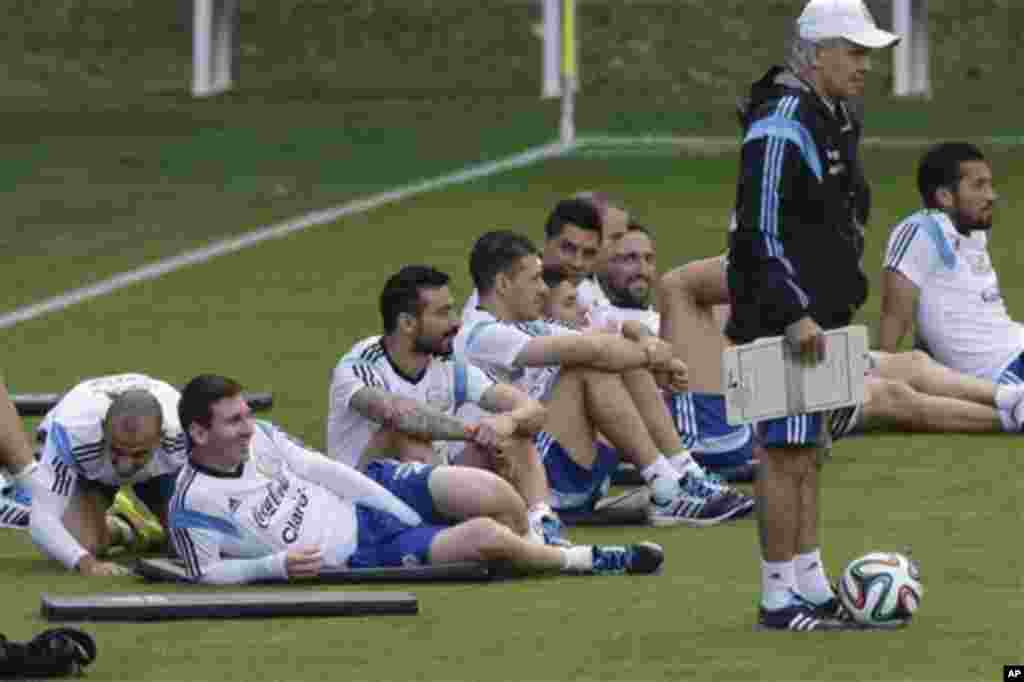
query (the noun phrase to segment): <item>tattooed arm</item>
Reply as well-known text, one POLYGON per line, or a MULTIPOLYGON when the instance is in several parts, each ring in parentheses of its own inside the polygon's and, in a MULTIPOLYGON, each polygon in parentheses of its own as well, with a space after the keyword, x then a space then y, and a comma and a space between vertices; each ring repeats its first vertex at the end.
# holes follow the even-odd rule
POLYGON ((446 440, 463 441, 472 439, 475 429, 463 420, 456 417, 450 416, 418 401, 391 393, 382 389, 373 387, 365 387, 358 390, 351 399, 350 406, 356 412, 373 421, 398 432, 424 440, 446 440))

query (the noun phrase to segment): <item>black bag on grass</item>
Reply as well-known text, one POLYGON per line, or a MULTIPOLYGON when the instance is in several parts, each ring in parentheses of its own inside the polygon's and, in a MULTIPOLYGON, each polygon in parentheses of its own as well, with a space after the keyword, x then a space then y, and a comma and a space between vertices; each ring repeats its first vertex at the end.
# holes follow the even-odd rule
POLYGON ((14 679, 70 676, 79 674, 83 667, 92 663, 96 656, 96 647, 91 635, 73 628, 58 628, 44 631, 26 643, 10 641, 0 634, 0 679, 14 679))

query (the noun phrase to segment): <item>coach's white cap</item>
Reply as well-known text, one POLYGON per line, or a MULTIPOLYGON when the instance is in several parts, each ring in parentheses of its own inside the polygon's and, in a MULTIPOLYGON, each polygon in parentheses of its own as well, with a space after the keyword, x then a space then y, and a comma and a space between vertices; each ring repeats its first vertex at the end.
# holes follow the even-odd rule
POLYGON ((813 42, 837 38, 842 38, 861 46, 871 48, 885 48, 893 45, 901 39, 898 35, 879 29, 874 19, 862 0, 810 0, 797 21, 799 36, 804 39, 813 42))

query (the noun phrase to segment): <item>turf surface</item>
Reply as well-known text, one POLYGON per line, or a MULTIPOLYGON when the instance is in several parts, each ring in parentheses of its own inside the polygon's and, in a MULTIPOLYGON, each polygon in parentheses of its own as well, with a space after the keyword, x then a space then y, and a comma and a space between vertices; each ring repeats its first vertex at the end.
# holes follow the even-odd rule
MULTIPOLYGON (((318 679, 339 674, 358 680, 774 679, 987 680, 1020 656, 1021 562, 1013 539, 1021 525, 1019 447, 1014 437, 939 437, 886 435, 857 438, 841 443, 825 472, 824 555, 833 572, 861 552, 910 546, 923 567, 926 592, 918 621, 904 632, 805 638, 753 632, 758 574, 753 520, 708 530, 623 528, 574 530, 575 540, 621 543, 635 538, 654 538, 667 548, 666 570, 659 577, 535 579, 484 586, 415 586, 422 614, 414 618, 88 626, 97 635, 101 653, 90 679, 318 679)), ((328 374, 335 361, 355 340, 376 332, 376 294, 385 275, 406 262, 427 260, 454 274, 457 294, 468 293, 465 259, 469 242, 482 230, 495 226, 518 227, 539 239, 544 211, 556 198, 581 187, 609 188, 656 230, 661 267, 721 250, 735 163, 729 156, 698 158, 677 156, 557 160, 408 201, 183 271, 6 331, 9 382, 14 390, 57 390, 81 377, 132 369, 180 382, 203 370, 235 375, 253 389, 275 392, 274 420, 315 446, 322 445, 328 374)), ((38 557, 22 533, 5 532, 0 537, 7 589, 0 630, 12 638, 26 637, 43 626, 37 614, 40 591, 75 593, 138 589, 133 580, 90 580, 69 576, 38 557)), ((877 204, 866 263, 876 276, 887 225, 914 206, 911 177, 915 151, 869 153, 877 204)), ((1013 217, 1021 213, 1011 198, 1000 213, 993 251, 1013 313, 1023 314, 1013 217)), ((1003 195, 1019 194, 1019 161, 1009 152, 993 155, 1003 195)), ((877 315, 877 298, 872 298, 862 317, 870 324, 877 315)))
MULTIPOLYGON (((533 2, 402 2, 289 0, 270 12, 243 2, 242 87, 229 97, 198 102, 187 99, 188 37, 175 4, 122 0, 64 0, 45 6, 17 0, 5 17, 0 99, 5 109, 0 176, 6 226, 0 233, 4 311, 219 237, 550 141, 556 131, 557 107, 536 99, 539 55, 533 2)), ((825 471, 824 555, 832 572, 861 552, 910 546, 923 566, 926 592, 918 622, 901 633, 810 638, 759 633, 752 630, 758 578, 753 521, 703 531, 592 528, 572 533, 578 541, 622 542, 644 536, 666 545, 665 573, 652 578, 538 579, 484 586, 416 586, 420 617, 91 626, 100 648, 92 680, 350 679, 355 680, 938 680, 995 679, 1004 664, 1021 662, 1022 564, 1015 541, 1022 519, 1019 444, 1013 437, 906 436, 897 434, 849 439, 825 471)), ((557 198, 582 188, 598 188, 622 198, 657 235, 661 268, 720 251, 733 194, 736 157, 667 153, 641 156, 579 155, 445 190, 276 241, 6 330, 0 365, 12 391, 58 391, 85 377, 134 369, 177 382, 214 370, 276 395, 272 419, 315 446, 322 446, 329 371, 354 341, 377 331, 376 295, 386 275, 405 263, 426 260, 452 273, 457 295, 468 294, 467 249, 485 229, 513 226, 539 239, 544 214, 557 198)), ((783 18, 794 13, 794 2, 592 2, 581 3, 583 95, 578 116, 582 132, 734 135, 732 101, 779 51, 783 18)), ((1009 2, 930 2, 934 15, 936 101, 890 102, 884 61, 869 104, 868 133, 919 137, 1019 135, 1018 8, 1009 2)), ((38 594, 169 588, 72 577, 40 558, 23 534, 0 530, 1 633, 22 640, 41 629, 38 594)), ((1018 265, 1023 163, 1014 148, 991 153, 1003 199, 993 237, 993 256, 1012 315, 1024 319, 1024 278, 1018 265)), ((916 207, 912 174, 919 150, 867 152, 876 199, 865 265, 875 281, 888 227, 916 207)), ((879 303, 876 291, 861 314, 873 326, 879 303)), ((870 2, 882 18, 890 3, 870 2)))

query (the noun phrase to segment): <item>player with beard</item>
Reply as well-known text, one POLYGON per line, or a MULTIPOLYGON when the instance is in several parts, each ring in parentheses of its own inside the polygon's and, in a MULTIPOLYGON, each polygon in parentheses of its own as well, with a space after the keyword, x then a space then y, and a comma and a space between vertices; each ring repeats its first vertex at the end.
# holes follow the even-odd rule
MULTIPOLYGON (((649 231, 638 223, 631 223, 628 231, 618 242, 610 246, 607 262, 598 277, 609 304, 595 308, 591 313, 592 323, 598 328, 618 330, 634 339, 644 334, 660 335, 671 343, 677 354, 691 370, 688 391, 669 395, 668 402, 675 425, 694 460, 709 472, 717 474, 731 482, 748 482, 755 477, 756 461, 753 457, 753 435, 750 426, 730 426, 725 419, 724 400, 720 386, 720 356, 724 341, 720 328, 713 323, 706 326, 700 318, 692 318, 679 327, 681 334, 670 337, 663 333, 662 315, 653 309, 654 286, 657 275, 655 245, 649 231), (718 357, 706 353, 708 349, 718 350, 718 357)), ((678 467, 683 463, 672 461, 678 467)))
POLYGON ((446 274, 427 266, 406 266, 388 280, 379 299, 385 334, 361 340, 341 359, 333 373, 327 429, 329 456, 362 471, 406 502, 432 524, 485 516, 500 520, 518 533, 553 544, 562 543, 560 520, 548 505, 548 486, 543 466, 532 440, 544 422, 545 408, 511 385, 493 382, 481 370, 452 355, 452 342, 459 329, 446 274), (470 466, 449 466, 448 445, 455 440, 469 442, 455 461, 470 466), (468 402, 485 410, 472 422, 456 414, 468 402))
POLYGON ((1009 316, 990 257, 988 246, 996 199, 991 168, 979 148, 963 142, 947 142, 929 149, 919 163, 917 185, 925 207, 899 224, 892 231, 884 261, 882 310, 879 341, 882 351, 895 351, 906 334, 914 327, 917 343, 939 362, 960 372, 1003 384, 1024 384, 1024 327, 1009 316))

